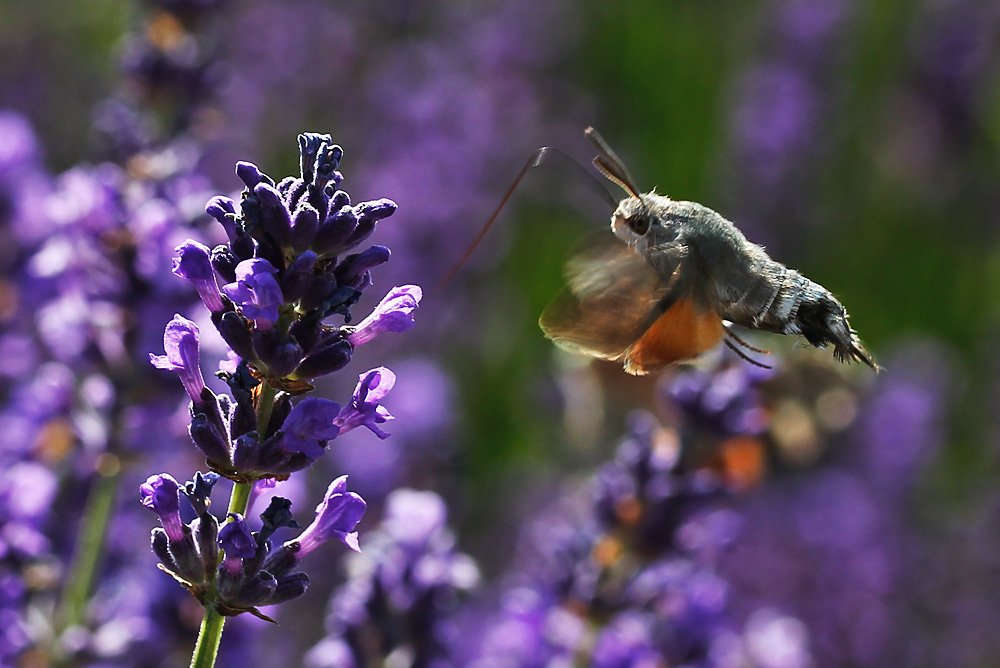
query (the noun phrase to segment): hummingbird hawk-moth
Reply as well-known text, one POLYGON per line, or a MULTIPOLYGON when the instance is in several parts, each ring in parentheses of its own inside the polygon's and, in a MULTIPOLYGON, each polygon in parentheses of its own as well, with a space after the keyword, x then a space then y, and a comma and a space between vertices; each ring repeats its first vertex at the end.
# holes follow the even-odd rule
POLYGON ((566 266, 567 285, 541 315, 539 323, 545 335, 563 348, 599 359, 621 361, 627 373, 640 375, 697 357, 722 341, 747 361, 759 365, 742 350, 765 353, 737 337, 731 325, 781 334, 798 334, 816 348, 832 344, 835 358, 843 362, 860 361, 877 371, 879 367, 849 324, 846 310, 827 289, 770 258, 761 246, 749 242, 734 224, 713 210, 694 202, 676 201, 653 192, 642 194, 622 162, 592 127, 585 132, 599 151, 593 163, 603 175, 625 190, 627 196, 620 201, 611 219, 612 238, 604 231, 602 240, 583 249, 566 266))

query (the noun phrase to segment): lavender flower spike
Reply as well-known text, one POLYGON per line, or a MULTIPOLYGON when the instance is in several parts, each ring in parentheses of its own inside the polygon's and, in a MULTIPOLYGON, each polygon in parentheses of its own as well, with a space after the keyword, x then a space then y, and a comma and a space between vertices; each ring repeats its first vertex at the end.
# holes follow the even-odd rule
POLYGON ((314 520, 295 541, 299 544, 299 550, 294 554, 297 561, 326 541, 332 538, 337 538, 354 551, 360 552, 357 532, 353 530, 363 517, 366 507, 365 501, 356 493, 346 491, 347 475, 343 475, 330 484, 323 500, 316 508, 316 516, 314 520))
POLYGON ((388 434, 375 425, 394 419, 388 411, 378 403, 383 399, 395 383, 396 375, 386 367, 379 367, 361 374, 351 402, 342 409, 334 422, 340 429, 341 434, 357 427, 365 426, 382 439, 388 438, 388 434))
POLYGON ((281 429, 284 434, 280 446, 286 450, 301 453, 313 460, 318 459, 324 452, 323 443, 336 437, 340 432, 340 427, 334 423, 340 412, 340 406, 334 402, 323 398, 309 397, 300 401, 291 411, 283 423, 281 429))
POLYGON ((219 313, 224 309, 215 275, 215 271, 210 261, 210 248, 192 239, 188 239, 174 249, 178 255, 173 259, 172 273, 177 276, 191 281, 194 285, 206 307, 213 313, 219 313))
POLYGON ((142 505, 154 511, 159 517, 162 525, 170 541, 178 541, 183 540, 185 536, 179 510, 179 484, 170 474, 158 474, 149 477, 140 487, 141 501, 142 505))
POLYGON ((155 368, 176 371, 193 402, 198 402, 205 387, 204 380, 199 365, 199 330, 196 324, 176 313, 174 317, 167 325, 164 332, 164 345, 165 355, 149 354, 149 359, 155 368))
POLYGON ((416 285, 405 285, 392 288, 370 315, 360 322, 345 338, 355 347, 371 340, 380 334, 389 331, 399 333, 407 331, 414 326, 413 311, 417 308, 422 296, 422 289, 416 285))
POLYGON ((260 258, 252 258, 239 263, 236 268, 236 281, 223 286, 222 291, 235 303, 239 306, 244 317, 254 320, 257 329, 269 329, 279 316, 278 308, 284 302, 281 290, 274 275, 278 272, 267 260, 260 258))

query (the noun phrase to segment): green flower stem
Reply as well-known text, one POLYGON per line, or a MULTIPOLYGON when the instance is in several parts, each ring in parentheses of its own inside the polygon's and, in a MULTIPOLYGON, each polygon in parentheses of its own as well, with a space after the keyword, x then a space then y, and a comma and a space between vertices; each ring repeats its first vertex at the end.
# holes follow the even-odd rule
MULTIPOLYGON (((213 668, 217 655, 226 618, 216 610, 214 604, 214 591, 209 598, 192 658, 190 668, 213 668)), ((262 435, 266 433, 277 391, 265 382, 262 386, 257 407, 258 419, 258 433, 262 435)), ((253 487, 253 483, 237 483, 233 487, 227 512, 245 516, 249 505, 250 495, 253 487)))
POLYGON ((193 668, 212 668, 215 662, 225 621, 225 617, 212 606, 208 606, 206 610, 190 665, 193 668))
POLYGON ((56 619, 60 631, 81 623, 103 549, 104 541, 117 493, 121 476, 121 463, 117 456, 106 454, 98 460, 95 480, 88 496, 76 545, 73 552, 74 556, 67 577, 56 619))
POLYGON ((261 443, 265 440, 276 395, 278 391, 265 381, 262 381, 261 388, 258 400, 258 432, 261 443))
POLYGON ((236 513, 245 516, 249 504, 249 500, 253 485, 248 483, 237 483, 233 487, 227 513, 236 513))

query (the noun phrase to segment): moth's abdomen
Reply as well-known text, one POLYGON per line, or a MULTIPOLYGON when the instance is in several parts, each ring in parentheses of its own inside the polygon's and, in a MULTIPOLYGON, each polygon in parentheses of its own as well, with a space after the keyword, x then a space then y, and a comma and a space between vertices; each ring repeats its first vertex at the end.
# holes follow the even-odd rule
POLYGON ((758 282, 739 300, 723 306, 719 313, 724 319, 749 328, 784 334, 801 334, 811 345, 822 348, 832 344, 834 348, 834 356, 840 361, 860 361, 877 370, 878 366, 849 324, 847 312, 841 303, 824 287, 768 258, 766 267, 761 268, 758 282))
POLYGON ((856 333, 850 326, 846 310, 832 294, 820 285, 801 277, 805 281, 810 285, 804 290, 793 318, 795 327, 811 345, 822 348, 829 344, 834 345, 834 357, 842 362, 855 360, 863 362, 876 371, 880 368, 864 347, 856 333))

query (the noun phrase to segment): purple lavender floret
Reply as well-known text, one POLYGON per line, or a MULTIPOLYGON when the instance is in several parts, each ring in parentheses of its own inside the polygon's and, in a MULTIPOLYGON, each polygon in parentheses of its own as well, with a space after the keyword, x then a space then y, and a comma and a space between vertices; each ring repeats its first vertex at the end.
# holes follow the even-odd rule
POLYGON ((237 513, 229 513, 230 520, 220 530, 218 536, 219 545, 226 552, 226 560, 235 559, 240 560, 250 558, 256 555, 257 545, 252 533, 243 517, 237 513))
POLYGON ((379 403, 393 387, 396 377, 392 371, 384 367, 379 367, 361 374, 351 402, 342 409, 334 422, 342 433, 364 425, 381 439, 389 438, 389 434, 381 430, 377 425, 393 419, 392 415, 379 403))
POLYGON ((336 538, 355 551, 360 551, 357 532, 353 530, 364 515, 366 505, 363 499, 355 493, 347 491, 347 475, 338 478, 331 483, 322 502, 317 506, 315 519, 296 540, 298 544, 297 559, 300 559, 331 538, 336 538))
POLYGON ((325 442, 334 438, 340 433, 340 428, 334 422, 340 412, 340 406, 333 401, 314 397, 309 397, 299 402, 284 421, 281 428, 284 435, 280 445, 287 450, 299 452, 314 460, 323 454, 325 442))
POLYGON ((419 286, 413 285, 392 288, 383 299, 373 312, 356 326, 352 327, 345 338, 355 347, 368 342, 380 334, 386 332, 393 332, 400 333, 409 330, 414 324, 413 313, 418 306, 422 296, 422 291, 419 286))
POLYGON ((193 283, 205 306, 213 313, 223 311, 223 304, 210 257, 210 248, 196 241, 189 239, 174 249, 177 255, 173 260, 172 271, 175 275, 188 280, 193 283))
POLYGON ((176 480, 168 474, 151 475, 140 487, 142 505, 152 510, 160 517, 168 536, 172 539, 179 539, 183 537, 183 533, 179 511, 180 487, 176 480))
POLYGON ((222 286, 222 292, 239 307, 244 318, 252 320, 258 330, 269 329, 279 317, 279 308, 284 301, 280 288, 275 278, 277 271, 266 259, 255 258, 238 263, 236 270, 236 281, 222 286))
POLYGON ((198 363, 199 355, 199 329, 195 323, 177 314, 165 328, 163 341, 166 355, 149 354, 150 361, 156 368, 176 371, 184 387, 193 402, 200 401, 202 393, 205 388, 204 380, 198 363))

